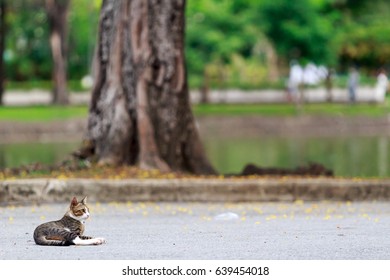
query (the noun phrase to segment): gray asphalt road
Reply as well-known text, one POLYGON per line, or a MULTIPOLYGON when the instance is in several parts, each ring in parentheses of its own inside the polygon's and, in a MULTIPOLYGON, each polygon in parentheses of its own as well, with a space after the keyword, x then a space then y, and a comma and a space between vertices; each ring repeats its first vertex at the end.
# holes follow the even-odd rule
POLYGON ((289 204, 273 203, 227 204, 167 203, 114 203, 104 204, 90 203, 91 217, 87 222, 85 235, 107 238, 107 243, 100 246, 43 247, 35 245, 32 234, 37 224, 62 217, 67 207, 65 204, 21 207, 0 207, 0 259, 102 259, 106 260, 121 259, 285 259, 289 260, 314 259, 390 259, 390 203, 374 203, 323 202, 317 203, 299 201, 289 204))

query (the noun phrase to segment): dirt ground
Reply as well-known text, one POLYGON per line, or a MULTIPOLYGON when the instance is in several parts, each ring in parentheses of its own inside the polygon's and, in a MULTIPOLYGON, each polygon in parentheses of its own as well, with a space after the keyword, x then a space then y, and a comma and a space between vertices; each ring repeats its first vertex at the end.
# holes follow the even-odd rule
POLYGON ((208 131, 212 131, 220 136, 225 135, 230 137, 246 135, 247 136, 270 136, 279 135, 314 137, 320 136, 361 135, 369 136, 370 135, 390 135, 390 119, 387 117, 377 118, 365 117, 327 116, 315 116, 303 115, 294 117, 267 117, 253 116, 231 117, 204 117, 198 118, 200 132, 205 133, 208 131))
MULTIPOLYGON (((205 117, 198 117, 197 122, 201 135, 210 135, 215 134, 221 137, 225 136, 230 138, 244 135, 251 136, 286 135, 299 137, 301 135, 314 137, 317 136, 363 135, 367 136, 374 135, 382 135, 386 136, 390 135, 390 118, 386 117, 379 118, 334 116, 330 117, 318 116, 274 117, 246 116, 237 117, 217 116, 209 116, 205 117)), ((0 121, 0 143, 38 141, 53 141, 66 139, 79 140, 81 141, 86 130, 86 119, 73 119, 65 121, 55 121, 46 123, 34 122, 23 123, 21 122, 8 122, 0 121)))

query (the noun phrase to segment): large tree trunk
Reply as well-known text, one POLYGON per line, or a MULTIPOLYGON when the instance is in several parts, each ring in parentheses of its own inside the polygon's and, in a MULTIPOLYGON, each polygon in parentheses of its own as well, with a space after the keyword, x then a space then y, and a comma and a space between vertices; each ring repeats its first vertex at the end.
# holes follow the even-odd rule
POLYGON ((164 171, 182 171, 200 174, 214 174, 215 172, 205 155, 190 107, 184 53, 184 20, 185 0, 104 0, 102 5, 97 52, 97 70, 89 114, 87 138, 93 147, 94 155, 100 163, 137 165, 144 169, 158 169, 164 171))
POLYGON ((53 97, 52 102, 55 104, 59 104, 64 105, 69 103, 69 100, 67 86, 67 50, 66 46, 67 30, 67 19, 70 0, 46 0, 46 8, 50 30, 50 43, 52 52, 53 64, 52 76, 53 78, 53 97))
POLYGON ((6 22, 5 18, 6 14, 6 0, 0 0, 0 105, 4 104, 3 103, 4 83, 5 79, 4 66, 4 60, 3 56, 5 47, 6 29, 6 22))

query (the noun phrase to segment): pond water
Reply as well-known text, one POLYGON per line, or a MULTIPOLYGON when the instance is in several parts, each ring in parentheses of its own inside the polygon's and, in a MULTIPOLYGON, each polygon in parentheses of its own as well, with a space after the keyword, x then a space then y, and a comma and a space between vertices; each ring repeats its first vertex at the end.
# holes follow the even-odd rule
MULTIPOLYGON (((287 136, 247 137, 242 136, 230 139, 214 137, 207 137, 203 139, 208 154, 212 162, 220 173, 239 173, 248 162, 265 167, 287 167, 291 168, 313 162, 320 163, 334 171, 336 176, 359 177, 390 177, 390 168, 388 161, 390 154, 390 138, 385 136, 355 137, 351 136, 343 137, 291 137, 287 136)), ((49 164, 61 161, 79 146, 79 142, 69 142, 65 143, 36 143, 0 144, 0 168, 17 166, 37 162, 49 164)))
POLYGON ((320 137, 316 138, 294 137, 282 137, 270 137, 220 140, 214 139, 205 141, 206 147, 212 162, 217 169, 224 173, 233 173, 241 171, 247 163, 252 163, 265 167, 274 167, 293 168, 313 162, 320 163, 329 169, 333 170, 336 176, 359 177, 390 177, 390 170, 387 162, 390 155, 390 139, 384 136, 372 137, 320 137))
POLYGON ((0 168, 11 167, 15 167, 28 164, 39 162, 45 164, 51 164, 60 162, 66 158, 71 152, 75 151, 80 144, 80 142, 64 142, 66 143, 59 142, 41 143, 14 143, 0 144, 0 168))

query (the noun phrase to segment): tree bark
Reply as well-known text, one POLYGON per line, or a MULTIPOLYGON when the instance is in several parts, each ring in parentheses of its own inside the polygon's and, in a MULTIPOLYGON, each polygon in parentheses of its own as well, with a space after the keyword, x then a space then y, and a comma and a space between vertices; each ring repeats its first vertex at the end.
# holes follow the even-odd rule
POLYGON ((94 155, 99 163, 118 165, 122 164, 137 165, 144 169, 158 169, 164 171, 182 171, 200 174, 211 174, 215 173, 204 152, 190 107, 186 73, 184 50, 184 20, 185 0, 104 0, 101 11, 97 49, 96 75, 88 119, 87 143, 93 146, 94 155))
POLYGON ((67 20, 70 0, 46 0, 46 8, 50 30, 50 43, 52 52, 53 66, 52 74, 53 80, 53 96, 52 103, 57 104, 64 105, 69 103, 69 100, 67 86, 67 49, 66 45, 67 31, 67 20))
POLYGON ((5 80, 4 63, 4 51, 5 47, 6 31, 7 31, 6 26, 6 18, 5 20, 7 6, 5 0, 0 0, 0 105, 4 104, 3 103, 4 85, 5 80))

